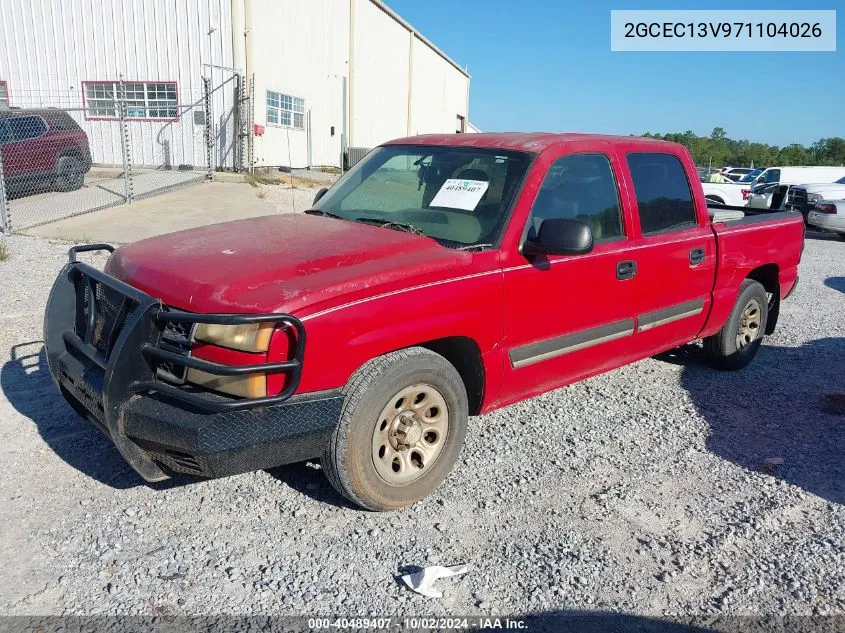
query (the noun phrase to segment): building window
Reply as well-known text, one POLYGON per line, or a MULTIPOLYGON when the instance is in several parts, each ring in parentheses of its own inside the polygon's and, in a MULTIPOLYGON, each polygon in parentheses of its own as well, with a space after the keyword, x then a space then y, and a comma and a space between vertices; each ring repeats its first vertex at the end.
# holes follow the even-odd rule
POLYGON ((304 101, 302 98, 294 97, 276 92, 267 91, 267 123, 270 124, 303 129, 304 125, 304 101))
POLYGON ((0 107, 8 107, 10 104, 8 94, 7 82, 0 80, 0 107))
POLYGON ((84 81, 83 85, 87 118, 96 118, 115 119, 120 118, 116 103, 121 102, 125 104, 126 118, 139 119, 178 119, 177 98, 177 84, 173 82, 124 82, 102 81, 84 81))

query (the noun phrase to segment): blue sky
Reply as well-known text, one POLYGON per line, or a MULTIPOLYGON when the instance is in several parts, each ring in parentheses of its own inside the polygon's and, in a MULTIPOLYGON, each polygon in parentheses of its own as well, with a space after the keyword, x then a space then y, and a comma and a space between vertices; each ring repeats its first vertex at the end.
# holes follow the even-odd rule
POLYGON ((724 127, 730 137, 781 145, 812 142, 820 138, 845 135, 845 10, 837 13, 837 52, 641 53, 610 51, 610 9, 844 9, 840 2, 811 3, 777 0, 721 3, 677 1, 630 4, 600 0, 387 0, 388 4, 460 65, 467 65, 472 76, 469 119, 484 131, 573 131, 606 133, 681 132, 690 129, 699 134, 709 134, 715 126, 724 127))

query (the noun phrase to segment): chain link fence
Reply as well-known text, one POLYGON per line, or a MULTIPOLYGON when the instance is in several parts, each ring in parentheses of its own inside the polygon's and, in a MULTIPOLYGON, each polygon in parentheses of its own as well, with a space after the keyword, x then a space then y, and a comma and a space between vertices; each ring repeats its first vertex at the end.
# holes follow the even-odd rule
POLYGON ((133 202, 212 179, 216 170, 242 171, 251 123, 251 108, 242 76, 232 73, 226 78, 213 75, 202 79, 199 89, 177 92, 176 83, 148 82, 86 82, 79 90, 69 89, 66 94, 16 94, 16 107, 0 109, 0 229, 7 234, 69 217, 133 202))

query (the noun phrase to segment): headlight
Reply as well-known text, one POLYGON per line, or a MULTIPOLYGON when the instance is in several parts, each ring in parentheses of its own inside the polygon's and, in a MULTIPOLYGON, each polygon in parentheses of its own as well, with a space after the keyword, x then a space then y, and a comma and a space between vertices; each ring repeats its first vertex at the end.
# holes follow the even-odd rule
POLYGON ((267 352, 275 323, 260 323, 240 325, 225 325, 201 323, 197 325, 194 335, 195 340, 237 350, 249 352, 267 352))
POLYGON ((822 200, 823 198, 824 197, 820 194, 814 193, 807 193, 806 198, 808 203, 815 203, 822 200))
MULTIPOLYGON (((197 341, 244 352, 268 352, 270 341, 276 323, 261 323, 237 325, 226 325, 199 323, 196 328, 193 339, 197 341)), ((267 396, 267 375, 263 373, 240 376, 220 376, 189 368, 185 375, 187 382, 216 391, 236 396, 252 398, 267 396)))

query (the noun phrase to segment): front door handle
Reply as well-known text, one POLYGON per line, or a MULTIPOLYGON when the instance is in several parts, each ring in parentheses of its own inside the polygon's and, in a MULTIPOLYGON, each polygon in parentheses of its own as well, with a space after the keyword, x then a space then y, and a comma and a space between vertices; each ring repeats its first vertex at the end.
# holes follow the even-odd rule
POLYGON ((690 252, 689 257, 689 261, 691 265, 696 265, 704 262, 706 256, 704 248, 693 248, 690 252))
POLYGON ((637 265, 635 261, 631 260, 617 262, 616 275, 618 280, 625 280, 633 278, 637 272, 637 265))

